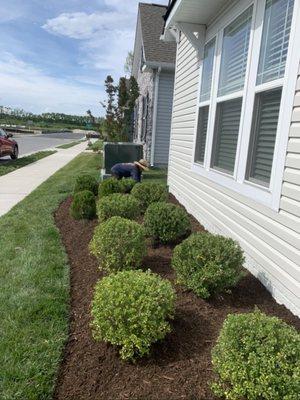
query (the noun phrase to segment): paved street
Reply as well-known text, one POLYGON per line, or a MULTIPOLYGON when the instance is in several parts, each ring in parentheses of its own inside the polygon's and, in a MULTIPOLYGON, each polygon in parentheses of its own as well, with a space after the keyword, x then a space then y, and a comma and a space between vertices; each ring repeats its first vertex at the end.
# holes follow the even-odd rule
POLYGON ((31 153, 54 147, 74 141, 76 141, 84 138, 84 135, 80 134, 63 132, 61 133, 46 134, 34 135, 23 135, 15 134, 13 138, 18 142, 20 155, 21 156, 25 154, 31 153))

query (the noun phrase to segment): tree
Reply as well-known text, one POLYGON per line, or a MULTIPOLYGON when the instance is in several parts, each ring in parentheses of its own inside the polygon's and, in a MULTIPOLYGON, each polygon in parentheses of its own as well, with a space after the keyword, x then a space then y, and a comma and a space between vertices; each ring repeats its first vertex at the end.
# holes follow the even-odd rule
POLYGON ((107 101, 101 103, 104 108, 105 108, 106 112, 106 116, 104 125, 104 129, 105 133, 109 140, 116 141, 118 138, 118 134, 117 111, 117 107, 115 104, 115 98, 118 88, 114 85, 114 81, 112 77, 108 75, 105 81, 105 90, 107 94, 107 101))
POLYGON ((133 65, 133 60, 134 56, 132 51, 131 51, 129 52, 128 52, 125 63, 124 68, 125 73, 130 75, 131 77, 133 65))
POLYGON ((113 77, 109 76, 105 79, 105 84, 107 96, 107 100, 101 103, 106 110, 105 129, 105 133, 108 139, 112 141, 129 141, 132 139, 133 129, 133 114, 136 100, 139 95, 139 90, 138 85, 134 77, 127 78, 125 77, 121 77, 117 86, 114 85, 113 77))
POLYGON ((131 141, 133 137, 134 123, 134 110, 136 101, 140 95, 139 91, 139 87, 137 81, 132 75, 129 80, 128 91, 128 97, 127 106, 124 117, 124 134, 129 138, 127 139, 131 141))

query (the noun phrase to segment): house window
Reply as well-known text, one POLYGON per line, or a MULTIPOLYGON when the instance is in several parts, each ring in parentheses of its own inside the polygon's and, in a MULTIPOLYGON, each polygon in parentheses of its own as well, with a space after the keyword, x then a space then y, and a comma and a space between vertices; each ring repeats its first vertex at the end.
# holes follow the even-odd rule
POLYGON ((286 68, 295 70, 292 79, 295 83, 298 66, 296 48, 289 49, 292 23, 296 31, 300 29, 293 21, 294 15, 300 11, 296 9, 294 0, 241 0, 237 5, 223 14, 218 21, 207 28, 208 41, 204 48, 198 104, 198 115, 193 170, 214 181, 247 196, 278 209, 280 194, 276 187, 277 161, 283 169, 283 158, 279 160, 284 138, 277 133, 285 134, 289 126, 285 117, 286 111, 292 112, 292 86, 287 79, 286 68))
POLYGON ((252 128, 252 138, 249 149, 250 156, 249 156, 248 179, 260 184, 265 185, 269 185, 272 168, 273 157, 280 107, 282 89, 280 88, 274 90, 263 92, 256 95, 252 128))
POLYGON ((217 107, 216 128, 213 160, 212 167, 228 173, 232 174, 234 170, 237 144, 239 132, 242 102, 242 97, 237 99, 231 100, 219 103, 217 107))
POLYGON ((210 99, 211 93, 212 78, 215 49, 215 39, 214 39, 209 42, 209 43, 205 45, 204 51, 203 66, 202 79, 200 95, 200 101, 206 101, 210 99))
POLYGON ((265 83, 280 78, 284 76, 289 40, 293 10, 294 0, 267 0, 266 4, 262 42, 257 80, 257 84, 265 83))
POLYGON ((222 96, 231 93, 236 92, 243 89, 244 87, 245 76, 247 64, 252 15, 253 11, 253 7, 252 6, 230 24, 224 31, 220 77, 218 93, 218 96, 222 96))
POLYGON ((203 62, 202 69, 201 87, 200 94, 200 102, 198 120, 197 134, 195 156, 195 162, 202 164, 204 162, 206 141, 208 125, 209 109, 209 102, 211 95, 213 68, 214 59, 215 51, 215 38, 205 45, 203 62))
POLYGON ((195 162, 202 163, 204 162, 205 151, 208 122, 209 110, 209 106, 205 106, 200 108, 199 112, 198 121, 198 131, 196 144, 195 157, 195 162))
POLYGON ((267 0, 266 4, 263 29, 262 42, 260 53, 256 90, 255 101, 253 116, 251 137, 249 149, 247 172, 247 179, 263 186, 269 186, 271 177, 280 108, 282 91, 282 81, 279 80, 284 76, 293 10, 294 0, 267 0), (274 90, 264 90, 264 85, 268 82, 273 82, 274 90))
POLYGON ((224 30, 220 76, 217 103, 218 101, 215 123, 214 146, 211 167, 233 175, 235 164, 236 152, 239 134, 242 104, 242 97, 240 97, 240 92, 244 87, 245 77, 248 58, 248 54, 253 7, 251 6, 228 26, 224 30), (236 93, 237 98, 224 101, 222 101, 222 96, 236 93))

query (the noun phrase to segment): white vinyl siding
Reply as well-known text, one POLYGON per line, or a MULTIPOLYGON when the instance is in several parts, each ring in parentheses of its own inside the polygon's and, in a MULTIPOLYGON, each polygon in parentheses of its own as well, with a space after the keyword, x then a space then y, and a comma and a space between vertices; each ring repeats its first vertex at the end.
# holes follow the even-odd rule
MULTIPOLYGON (((171 137, 168 182, 171 191, 186 207, 209 231, 225 235, 239 241, 245 252, 247 257, 246 267, 262 281, 280 303, 283 303, 300 316, 300 212, 299 208, 300 200, 300 75, 299 77, 290 133, 286 165, 283 181, 281 202, 279 212, 262 205, 254 200, 215 182, 190 169, 194 159, 194 134, 197 121, 198 88, 199 80, 197 53, 183 34, 178 49, 171 137), (190 78, 182 82, 182 76, 187 76, 190 78), (184 63, 185 59, 189 59, 189 63, 184 63)), ((281 181, 276 183, 281 186, 281 181)))

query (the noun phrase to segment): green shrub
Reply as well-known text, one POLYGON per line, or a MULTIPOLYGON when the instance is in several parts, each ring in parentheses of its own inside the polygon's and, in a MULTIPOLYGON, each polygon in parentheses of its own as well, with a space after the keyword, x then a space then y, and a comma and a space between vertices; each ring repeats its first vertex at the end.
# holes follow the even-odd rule
POLYGON ((267 316, 259 311, 248 314, 229 315, 225 321, 216 345, 212 353, 213 366, 218 376, 217 381, 211 386, 216 395, 229 400, 299 400, 300 388, 300 336, 294 328, 289 326, 277 318, 267 316))
POLYGON ((89 148, 95 152, 101 152, 99 151, 103 150, 103 142, 102 140, 99 140, 95 141, 96 142, 90 144, 89 147, 89 148))
POLYGON ((140 206, 138 200, 133 197, 133 196, 116 193, 111 195, 99 199, 97 205, 97 213, 100 221, 102 222, 114 216, 118 216, 129 219, 136 219, 140 214, 140 206))
POLYGON ((119 181, 121 189, 121 193, 131 193, 131 192, 133 188, 137 183, 134 179, 128 178, 123 178, 120 180, 119 181))
POLYGON ((193 291, 199 296, 203 298, 208 298, 213 294, 221 292, 236 285, 242 275, 242 267, 244 260, 243 252, 240 247, 236 242, 229 238, 208 233, 195 233, 178 245, 174 250, 172 261, 172 265, 176 272, 178 281, 193 291))
POLYGON ((145 214, 144 223, 147 235, 152 237, 156 240, 158 240, 164 243, 168 243, 173 242, 187 235, 191 228, 190 220, 186 211, 182 208, 173 204, 161 202, 150 204, 145 214))
POLYGON ((151 344, 164 338, 171 329, 168 319, 172 318, 174 314, 175 300, 175 294, 170 282, 161 278, 157 275, 150 272, 138 271, 122 271, 104 278, 96 284, 94 299, 92 305, 92 320, 93 335, 96 340, 103 340, 114 345, 120 346, 120 354, 122 359, 126 360, 145 355, 149 353, 151 344))
POLYGON ((168 196, 168 192, 166 186, 158 183, 144 182, 136 185, 132 190, 131 194, 139 200, 141 204, 142 212, 146 211, 150 204, 157 202, 163 202, 167 201, 168 196))
POLYGON ((73 218, 78 219, 92 219, 96 217, 96 203, 94 194, 91 191, 86 190, 79 192, 75 193, 73 199, 71 207, 70 212, 73 218))
POLYGON ((109 178, 102 181, 99 186, 99 196, 102 197, 110 195, 116 193, 130 193, 132 189, 136 183, 137 182, 130 178, 124 178, 120 180, 118 180, 115 178, 109 178))
POLYGON ((143 258, 146 254, 146 244, 144 228, 136 222, 119 217, 113 217, 102 224, 99 224, 95 229, 93 238, 90 244, 90 249, 92 254, 97 257, 100 263, 100 268, 105 270, 108 272, 115 272, 124 269, 131 269, 140 267, 143 258))
POLYGON ((98 183, 97 181, 93 176, 89 175, 79 175, 75 181, 74 194, 80 192, 87 190, 92 192, 96 197, 98 194, 98 183))

